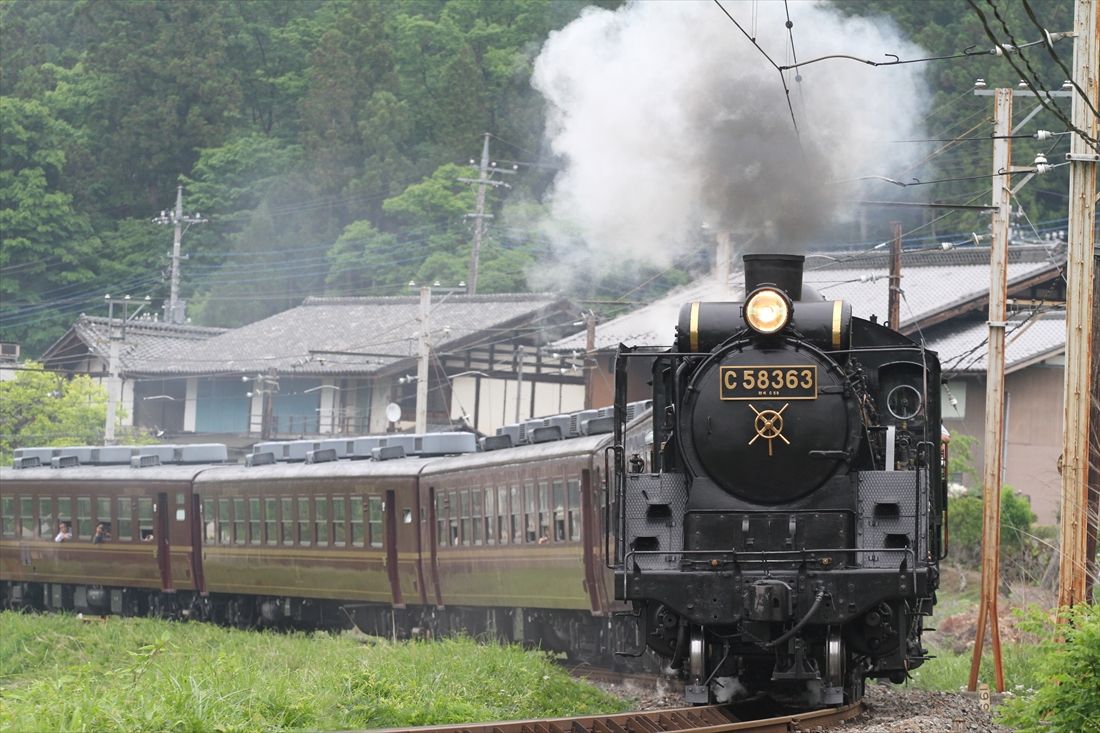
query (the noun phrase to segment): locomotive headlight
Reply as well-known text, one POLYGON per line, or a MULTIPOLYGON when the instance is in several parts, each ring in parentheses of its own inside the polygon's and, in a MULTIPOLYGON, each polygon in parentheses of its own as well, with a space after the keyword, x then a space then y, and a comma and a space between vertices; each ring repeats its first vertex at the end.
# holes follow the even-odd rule
POLYGON ((791 305, 789 300, 782 292, 772 288, 761 288, 750 295, 744 307, 744 318, 748 325, 754 330, 762 334, 772 334, 781 330, 789 323, 791 314, 791 305))

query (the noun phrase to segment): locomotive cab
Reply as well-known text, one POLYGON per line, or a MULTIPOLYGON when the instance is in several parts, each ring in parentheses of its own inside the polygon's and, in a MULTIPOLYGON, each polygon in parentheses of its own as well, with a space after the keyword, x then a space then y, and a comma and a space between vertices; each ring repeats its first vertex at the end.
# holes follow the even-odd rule
POLYGON ((652 472, 628 471, 620 450, 615 489, 616 593, 634 604, 647 645, 684 673, 688 701, 701 703, 766 689, 774 696, 799 704, 837 704, 860 697, 865 676, 902 680, 925 656, 920 644, 920 618, 930 612, 936 583, 943 496, 939 444, 939 368, 936 355, 891 329, 854 316, 848 302, 803 299, 801 255, 746 255, 745 302, 685 304, 672 350, 621 348, 617 361, 617 397, 625 401, 626 360, 641 356, 653 360, 654 403, 652 472))

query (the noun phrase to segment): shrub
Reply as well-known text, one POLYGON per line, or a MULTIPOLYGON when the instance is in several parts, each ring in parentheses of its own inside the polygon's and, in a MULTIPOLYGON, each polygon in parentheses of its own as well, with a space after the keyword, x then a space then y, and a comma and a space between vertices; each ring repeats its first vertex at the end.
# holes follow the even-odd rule
POLYGON ((1062 609, 1061 613, 1065 623, 1058 625, 1046 612, 1033 610, 1024 614, 1020 625, 1041 636, 1040 651, 1035 660, 1038 675, 1046 682, 1036 689, 1022 696, 1008 699, 999 710, 999 716, 1004 723, 1023 733, 1100 733, 1100 605, 1082 605, 1071 609, 1062 609), (1057 643, 1058 636, 1064 636, 1064 643, 1057 643))
MULTIPOLYGON (((1001 503, 1001 535, 1002 575, 1013 580, 1036 575, 1036 568, 1040 570, 1049 552, 1046 542, 1032 533, 1032 523, 1035 518, 1025 497, 1016 494, 1010 486, 1002 488, 1001 503)), ((975 567, 980 564, 982 544, 983 500, 980 494, 968 493, 962 496, 949 499, 948 523, 950 535, 950 553, 952 561, 975 567)))

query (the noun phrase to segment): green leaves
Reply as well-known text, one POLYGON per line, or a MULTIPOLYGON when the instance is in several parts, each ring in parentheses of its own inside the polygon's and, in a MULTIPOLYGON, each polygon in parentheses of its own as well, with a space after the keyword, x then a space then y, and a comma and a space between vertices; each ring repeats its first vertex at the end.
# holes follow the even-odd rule
POLYGON ((27 361, 14 380, 0 382, 0 462, 10 462, 13 448, 34 445, 42 446, 83 444, 88 445, 101 443, 106 416, 107 393, 105 389, 86 375, 67 380, 56 374, 42 370, 41 365, 27 361))

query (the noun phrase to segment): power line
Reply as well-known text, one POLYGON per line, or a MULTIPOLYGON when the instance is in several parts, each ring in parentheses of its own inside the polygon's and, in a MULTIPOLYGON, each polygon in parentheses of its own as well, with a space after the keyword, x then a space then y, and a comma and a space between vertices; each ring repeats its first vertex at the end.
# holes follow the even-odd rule
POLYGON ((778 72, 784 92, 786 101, 796 136, 801 147, 800 135, 798 125, 790 98, 790 90, 783 72, 784 71, 759 44, 753 36, 749 34, 733 16, 724 8, 719 0, 713 1, 726 16, 778 72))
POLYGON ((1034 25, 1044 33, 1044 46, 1050 55, 1063 71, 1066 78, 1075 89, 1096 116, 1100 117, 1100 112, 1090 99, 1085 91, 1074 78, 1074 74, 1065 64, 1054 50, 1053 44, 1054 38, 1040 23, 1028 0, 1023 0, 1023 5, 1027 14, 1034 25))

